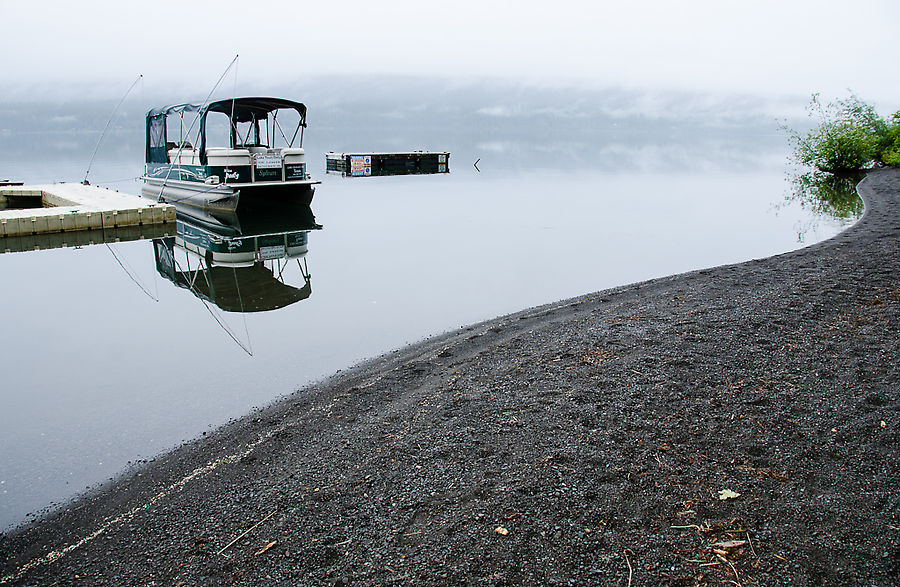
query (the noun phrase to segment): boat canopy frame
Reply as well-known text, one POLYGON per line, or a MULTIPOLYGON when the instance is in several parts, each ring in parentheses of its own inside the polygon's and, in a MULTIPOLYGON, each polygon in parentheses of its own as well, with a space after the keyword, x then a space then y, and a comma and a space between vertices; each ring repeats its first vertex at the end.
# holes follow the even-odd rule
MULTIPOLYGON (((151 109, 146 115, 146 163, 168 163, 168 151, 166 123, 168 116, 176 114, 183 118, 185 113, 197 113, 200 123, 199 133, 200 139, 199 150, 200 164, 207 165, 206 120, 208 112, 222 113, 228 116, 230 128, 230 147, 236 148, 246 142, 252 132, 259 139, 259 120, 266 120, 270 113, 275 112, 273 119, 277 125, 277 110, 290 109, 299 113, 299 121, 290 140, 279 126, 286 143, 292 147, 299 131, 300 137, 299 147, 302 147, 304 130, 307 126, 306 117, 307 107, 302 103, 280 98, 262 97, 244 97, 215 101, 203 105, 183 103, 151 109), (238 123, 250 123, 251 127, 244 141, 240 141, 237 127, 238 123)), ((185 148, 185 144, 179 140, 178 149, 185 148)))

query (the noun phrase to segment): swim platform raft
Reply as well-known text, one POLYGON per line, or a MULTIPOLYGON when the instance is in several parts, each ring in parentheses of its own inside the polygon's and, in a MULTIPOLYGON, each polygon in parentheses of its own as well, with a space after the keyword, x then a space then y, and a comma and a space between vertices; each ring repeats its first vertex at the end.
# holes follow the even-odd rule
POLYGON ((353 177, 396 175, 427 174, 449 173, 449 161, 450 153, 446 151, 439 152, 415 151, 413 152, 385 153, 342 153, 330 152, 326 153, 326 172, 335 173, 353 177))
POLYGON ((77 183, 60 183, 45 185, 0 186, 0 238, 7 237, 92 230, 117 229, 127 227, 174 223, 176 218, 175 207, 170 204, 157 203, 135 195, 121 193, 110 189, 77 183))

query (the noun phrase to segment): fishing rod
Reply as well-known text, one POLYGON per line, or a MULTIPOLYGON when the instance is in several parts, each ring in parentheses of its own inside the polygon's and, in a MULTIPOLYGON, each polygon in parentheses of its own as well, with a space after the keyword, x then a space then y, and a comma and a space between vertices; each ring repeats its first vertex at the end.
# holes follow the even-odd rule
POLYGON ((84 185, 89 185, 88 176, 96 155, 104 137, 116 115, 119 108, 133 89, 143 77, 141 73, 131 85, 115 107, 96 145, 88 165, 83 182, 84 185))
MULTIPOLYGON (((238 60, 240 54, 236 54, 225 70, 210 91, 199 110, 200 112, 207 105, 211 97, 228 73, 238 60)), ((162 201, 162 195, 172 170, 172 166, 170 166, 166 174, 160 187, 159 193, 157 197, 158 201, 162 201)), ((181 140, 175 156, 176 159, 180 158, 181 152, 184 147, 184 141, 181 140)), ((195 117, 190 126, 186 134, 190 138, 191 132, 199 117, 195 117)))

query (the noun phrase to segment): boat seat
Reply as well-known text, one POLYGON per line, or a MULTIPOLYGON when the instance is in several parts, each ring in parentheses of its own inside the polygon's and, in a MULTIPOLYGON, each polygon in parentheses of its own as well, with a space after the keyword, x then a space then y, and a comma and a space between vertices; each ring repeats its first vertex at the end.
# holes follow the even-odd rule
POLYGON ((305 152, 303 148, 285 148, 281 150, 282 158, 285 164, 297 163, 301 163, 305 161, 305 152))
POLYGON ((170 162, 185 165, 199 165, 199 151, 186 146, 180 149, 176 147, 168 150, 168 157, 170 162))
POLYGON ((245 148, 238 148, 234 149, 226 147, 207 147, 207 156, 232 156, 249 155, 250 151, 245 148))
POLYGON ((235 149, 224 147, 211 147, 206 149, 208 165, 215 166, 238 165, 250 165, 250 152, 247 148, 241 149, 242 148, 235 149))

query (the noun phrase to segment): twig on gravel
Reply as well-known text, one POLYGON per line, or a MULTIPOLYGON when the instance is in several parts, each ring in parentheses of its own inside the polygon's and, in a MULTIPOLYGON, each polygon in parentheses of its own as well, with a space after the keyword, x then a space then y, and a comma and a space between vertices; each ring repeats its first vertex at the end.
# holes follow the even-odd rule
POLYGON ((630 587, 632 582, 633 569, 628 556, 628 549, 624 549, 624 554, 629 571, 628 580, 628 584, 627 582, 628 587, 630 587))
POLYGON ((216 554, 228 557, 222 553, 229 548, 247 534, 264 522, 273 516, 277 512, 277 508, 269 514, 250 528, 241 534, 224 547, 216 554))
POLYGON ((759 558, 752 544, 752 542, 750 538, 749 532, 750 531, 746 532, 747 540, 751 550, 755 558, 759 559, 759 558))
POLYGON ((731 568, 735 575, 737 582, 738 587, 742 587, 738 573, 735 568, 731 561, 724 557, 720 555, 717 555, 718 558, 723 561, 727 563, 731 568))
POLYGON ((698 534, 702 535, 704 532, 708 532, 712 529, 709 527, 702 527, 695 524, 689 525, 671 525, 670 528, 677 529, 685 529, 694 528, 698 530, 698 534))

